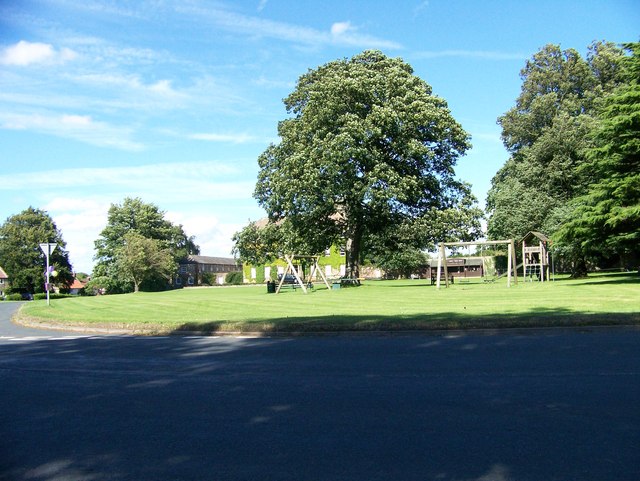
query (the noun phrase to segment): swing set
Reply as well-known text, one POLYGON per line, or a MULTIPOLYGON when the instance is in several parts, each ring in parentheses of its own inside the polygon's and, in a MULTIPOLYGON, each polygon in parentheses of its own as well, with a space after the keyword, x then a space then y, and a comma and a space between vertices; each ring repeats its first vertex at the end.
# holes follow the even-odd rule
POLYGON ((307 293, 307 288, 311 286, 311 283, 305 284, 301 275, 303 275, 296 266, 299 267, 306 263, 310 263, 311 267, 309 279, 313 279, 318 273, 329 290, 331 287, 328 282, 326 277, 319 265, 318 260, 320 256, 316 255, 284 254, 284 258, 287 264, 286 271, 280 276, 280 280, 274 293, 279 293, 283 286, 288 275, 293 275, 295 279, 295 285, 299 285, 305 294, 307 293))
MULTIPOLYGON (((515 243, 512 238, 507 240, 485 241, 461 242, 444 242, 439 244, 439 250, 437 266, 436 281, 436 286, 439 290, 443 278, 445 282, 445 287, 449 287, 450 278, 448 270, 446 247, 461 247, 480 246, 482 247, 494 245, 502 245, 506 244, 508 246, 507 273, 507 286, 511 287, 512 276, 515 284, 517 284, 518 280, 516 262, 515 243)), ((486 272, 488 271, 486 263, 483 255, 483 274, 485 282, 489 282, 486 272)))

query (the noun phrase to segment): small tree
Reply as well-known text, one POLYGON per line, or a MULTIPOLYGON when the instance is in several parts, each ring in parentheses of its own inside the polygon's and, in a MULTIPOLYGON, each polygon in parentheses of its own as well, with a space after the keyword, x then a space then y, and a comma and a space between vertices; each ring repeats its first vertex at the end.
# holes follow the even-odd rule
POLYGON ((134 231, 131 231, 124 235, 124 245, 117 251, 116 260, 120 272, 124 273, 133 281, 134 287, 134 292, 140 291, 140 286, 144 281, 160 277, 166 279, 169 283, 176 270, 176 265, 168 249, 163 249, 158 240, 146 238, 134 231))
MULTIPOLYGON (((111 293, 130 292, 134 287, 130 275, 121 272, 116 261, 119 250, 124 247, 126 236, 129 232, 134 232, 145 238, 157 240, 159 248, 168 252, 175 263, 191 254, 199 254, 199 247, 195 245, 193 237, 189 237, 185 234, 181 225, 175 225, 164 218, 165 213, 159 209, 156 205, 144 202, 138 198, 125 198, 122 204, 112 204, 109 210, 107 226, 103 230, 95 243, 97 264, 94 269, 93 277, 101 279, 102 288, 111 293)), ((160 276, 155 279, 145 277, 145 285, 153 288, 164 287, 164 277, 160 276)))

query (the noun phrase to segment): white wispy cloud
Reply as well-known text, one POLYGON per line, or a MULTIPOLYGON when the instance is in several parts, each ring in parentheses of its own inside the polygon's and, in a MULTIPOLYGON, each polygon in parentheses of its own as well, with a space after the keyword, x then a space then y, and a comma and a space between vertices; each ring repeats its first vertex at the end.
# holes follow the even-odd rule
POLYGON ((206 213, 192 213, 169 211, 164 216, 173 223, 178 224, 183 226, 185 233, 195 236, 197 245, 199 245, 202 255, 216 255, 230 257, 233 246, 232 238, 235 233, 242 229, 244 225, 236 223, 230 223, 222 221, 219 216, 212 212, 206 213))
POLYGON ((175 8, 181 13, 205 19, 219 27, 235 33, 255 37, 261 37, 272 38, 297 44, 316 47, 331 45, 340 45, 357 46, 363 48, 398 49, 402 47, 398 42, 383 39, 365 34, 361 34, 347 22, 338 22, 329 27, 326 31, 295 24, 270 20, 255 16, 246 15, 223 8, 215 6, 207 8, 193 5, 180 5, 175 8))
POLYGON ((22 40, 15 44, 5 47, 0 50, 0 64, 10 66, 16 66, 23 67, 36 64, 57 64, 66 62, 77 58, 77 53, 68 48, 64 48, 57 50, 52 45, 38 42, 31 42, 22 40))
POLYGON ((423 59, 439 58, 452 57, 456 57, 491 60, 500 61, 504 60, 508 61, 513 60, 522 60, 528 58, 528 55, 521 53, 502 52, 494 51, 468 50, 444 50, 440 51, 420 51, 412 54, 412 58, 423 59))
POLYGON ((114 148, 131 151, 140 151, 145 147, 141 144, 132 140, 132 129, 126 127, 114 126, 102 121, 97 121, 87 115, 66 114, 36 113, 23 114, 22 113, 0 113, 0 128, 12 130, 27 130, 71 139, 97 146, 114 148))
POLYGON ((196 133, 188 136, 190 139, 207 141, 214 142, 222 142, 238 144, 248 143, 257 140, 256 137, 250 135, 245 133, 228 134, 216 133, 196 133))
POLYGON ((429 6, 429 0, 424 0, 419 3, 414 9, 414 16, 416 16, 427 10, 429 6))
POLYGON ((343 35, 349 31, 353 29, 351 22, 337 22, 332 25, 330 30, 332 35, 337 36, 343 35))
MULTIPOLYGON (((71 261, 75 271, 91 273, 94 264, 93 257, 95 253, 95 241, 106 226, 108 221, 108 211, 112 202, 91 198, 80 201, 76 198, 65 196, 59 196, 44 205, 43 209, 48 212, 62 233, 71 257, 71 261)), ((165 218, 175 224, 182 225, 186 234, 195 237, 195 242, 200 248, 203 255, 223 256, 230 257, 233 246, 232 238, 234 233, 243 228, 243 224, 225 221, 211 208, 208 212, 185 212, 169 211, 165 212, 165 218)))
POLYGON ((111 200, 129 192, 134 192, 142 197, 178 200, 185 198, 191 200, 196 191, 199 198, 215 200, 226 199, 250 198, 254 185, 253 180, 237 179, 244 172, 230 163, 214 162, 181 162, 179 163, 153 164, 119 167, 99 167, 64 169, 36 172, 26 172, 19 175, 0 175, 0 191, 7 190, 38 189, 43 191, 52 189, 56 190, 81 186, 84 190, 97 185, 102 193, 108 188, 111 200))
POLYGON ((166 218, 175 224, 182 224, 186 233, 195 236, 203 254, 229 256, 232 248, 232 234, 244 227, 227 216, 229 202, 233 202, 236 208, 243 205, 251 216, 258 210, 250 197, 255 185, 253 178, 240 177, 247 172, 234 164, 216 161, 200 161, 125 167, 108 167, 61 169, 38 172, 26 172, 19 175, 0 175, 0 192, 5 191, 19 192, 28 187, 41 193, 38 205, 50 214, 63 235, 75 269, 89 273, 93 267, 94 242, 107 223, 108 210, 111 204, 122 202, 125 197, 140 197, 146 202, 151 202, 162 208, 167 205, 174 206, 166 214, 166 218), (192 204, 195 196, 198 200, 198 205, 192 204))

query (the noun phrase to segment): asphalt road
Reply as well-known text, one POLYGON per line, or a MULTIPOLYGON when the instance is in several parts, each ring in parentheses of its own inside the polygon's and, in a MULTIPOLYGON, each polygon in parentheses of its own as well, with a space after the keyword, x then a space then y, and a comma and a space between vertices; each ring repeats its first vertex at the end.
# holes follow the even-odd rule
POLYGON ((640 477, 640 329, 535 331, 523 333, 257 339, 177 337, 152 338, 66 336, 51 332, 44 336, 5 332, 6 320, 0 323, 0 480, 296 480, 474 480, 491 481, 524 480, 638 481, 640 477))

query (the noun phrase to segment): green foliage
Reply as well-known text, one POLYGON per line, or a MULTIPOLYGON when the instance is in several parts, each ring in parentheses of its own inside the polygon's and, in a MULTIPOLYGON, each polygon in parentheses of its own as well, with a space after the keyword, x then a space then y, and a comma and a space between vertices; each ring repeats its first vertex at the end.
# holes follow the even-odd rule
POLYGON ((242 285, 243 283, 243 276, 242 272, 229 272, 225 277, 225 282, 226 284, 235 285, 242 285))
MULTIPOLYGON (((94 269, 94 277, 100 279, 101 288, 110 293, 129 292, 135 288, 134 278, 131 273, 131 266, 126 267, 124 271, 118 262, 118 254, 125 245, 126 234, 133 232, 146 239, 152 239, 158 242, 158 249, 168 252, 175 263, 190 254, 199 254, 199 247, 195 245, 193 237, 189 237, 185 234, 181 225, 175 225, 164 218, 164 214, 156 205, 144 202, 138 198, 126 198, 121 205, 113 203, 109 209, 107 226, 103 230, 95 243, 97 264, 94 269)), ((138 287, 156 290, 166 287, 165 269, 154 268, 156 275, 144 275, 143 280, 138 287)))
MULTIPOLYGON (((273 224, 279 223, 285 235, 278 238, 297 247, 288 250, 309 253, 321 252, 332 245, 347 245, 347 276, 357 276, 359 263, 371 244, 381 245, 384 238, 388 248, 396 244, 398 227, 429 217, 441 209, 463 209, 458 200, 466 194, 465 187, 454 178, 453 168, 458 158, 469 148, 468 135, 450 114, 445 101, 433 95, 430 86, 414 75, 411 67, 400 59, 391 59, 376 51, 366 51, 352 58, 331 62, 301 76, 294 91, 285 100, 286 109, 292 116, 279 123, 280 144, 269 147, 259 158, 260 170, 254 196, 267 212, 273 224)), ((423 238, 411 241, 418 247, 423 238)), ((254 233, 246 233, 247 239, 255 237, 254 233)))
POLYGON ((383 254, 375 259, 375 265, 383 269, 386 273, 387 277, 392 278, 409 278, 412 274, 416 273, 428 264, 428 258, 424 253, 416 249, 409 249, 402 251, 391 251, 383 254))
POLYGON ((285 235, 282 223, 277 224, 273 223, 260 224, 252 222, 240 231, 235 233, 232 239, 234 243, 233 254, 243 262, 256 265, 266 263, 274 260, 282 256, 284 252, 292 252, 300 250, 294 244, 295 239, 285 235))
MULTIPOLYGON (((51 293, 49 294, 49 298, 50 300, 59 299, 63 299, 67 298, 72 297, 71 295, 62 293, 51 293)), ((35 300, 45 300, 47 297, 46 293, 38 293, 33 296, 34 301, 35 300)))
MULTIPOLYGON (((590 135, 596 125, 595 117, 601 108, 603 99, 624 82, 622 65, 625 53, 613 44, 600 42, 591 45, 586 61, 574 49, 562 50, 556 45, 546 45, 528 61, 521 73, 523 85, 515 106, 499 118, 504 144, 512 155, 492 180, 492 186, 487 196, 488 232, 490 238, 520 238, 532 230, 553 234, 568 218, 567 204, 573 199, 584 194, 591 180, 585 167, 592 161, 586 154, 590 146, 590 135)), ((577 246, 564 246, 563 253, 572 258, 573 265, 580 270, 585 269, 585 252, 577 246)))
POLYGON ((10 291, 15 292, 28 292, 32 293, 44 291, 44 273, 46 266, 46 259, 38 244, 48 242, 58 244, 57 248, 50 254, 50 265, 54 266, 59 275, 55 278, 51 278, 51 282, 60 287, 65 287, 73 282, 72 267, 70 263, 66 246, 61 233, 49 215, 44 211, 30 207, 20 213, 10 217, 0 227, 0 264, 10 278, 10 291))
POLYGON ((572 218, 557 233, 556 239, 565 243, 577 243, 586 251, 596 250, 614 252, 624 258, 634 259, 637 264, 640 253, 640 42, 625 46, 633 54, 625 60, 628 83, 620 87, 604 101, 599 126, 593 136, 594 141, 586 156, 591 162, 582 169, 592 181, 586 193, 575 200, 573 204, 572 218))
POLYGON ((161 278, 165 280, 165 285, 170 283, 171 278, 176 270, 176 264, 169 250, 164 248, 159 240, 147 238, 133 230, 128 232, 124 236, 124 245, 117 250, 116 257, 116 262, 119 271, 133 281, 134 285, 134 292, 138 292, 142 283, 146 281, 154 282, 157 278, 161 278))

